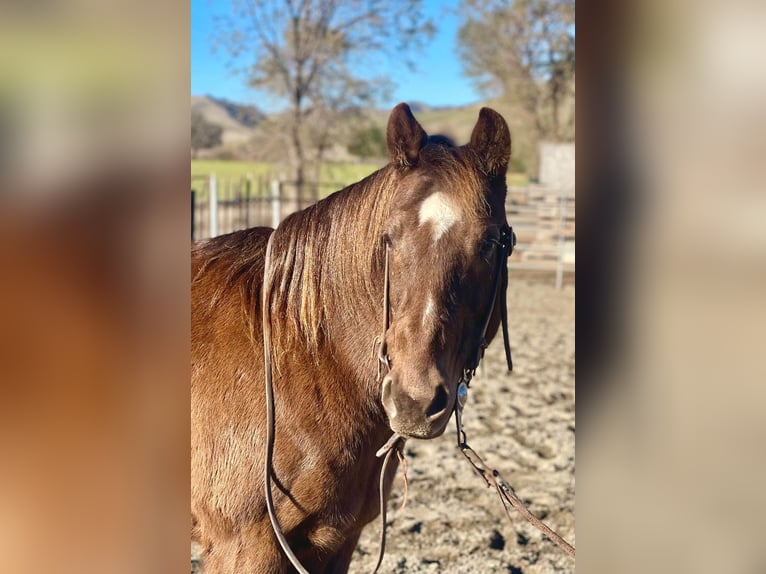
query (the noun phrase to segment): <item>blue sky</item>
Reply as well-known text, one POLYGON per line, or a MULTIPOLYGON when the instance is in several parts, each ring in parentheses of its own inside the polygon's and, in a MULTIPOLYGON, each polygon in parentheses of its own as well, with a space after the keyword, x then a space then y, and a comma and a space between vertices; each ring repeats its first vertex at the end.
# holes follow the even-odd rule
MULTIPOLYGON (((419 61, 427 63, 419 66, 415 73, 400 68, 382 71, 395 80, 396 86, 390 101, 381 102, 382 108, 391 107, 400 101, 423 102, 433 106, 460 105, 481 101, 482 97, 464 75, 456 52, 456 41, 459 22, 453 11, 459 0, 425 0, 426 13, 437 25, 437 33, 424 49, 419 61)), ((222 49, 213 54, 211 47, 214 29, 213 16, 228 8, 228 2, 212 2, 208 0, 191 0, 191 94, 196 95, 208 94, 246 104, 252 104, 271 112, 280 106, 265 100, 254 91, 246 86, 244 78, 235 75, 226 68, 227 56, 222 49)))

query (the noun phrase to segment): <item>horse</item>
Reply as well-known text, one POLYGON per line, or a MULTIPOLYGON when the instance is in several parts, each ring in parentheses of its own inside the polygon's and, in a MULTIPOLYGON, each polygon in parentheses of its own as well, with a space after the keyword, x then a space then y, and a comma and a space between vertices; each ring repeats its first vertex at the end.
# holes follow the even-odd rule
POLYGON ((281 531, 294 554, 310 573, 346 573, 363 527, 379 514, 378 497, 388 498, 397 467, 396 460, 384 470, 379 493, 378 477, 384 463, 375 453, 392 436, 425 440, 442 435, 455 407, 460 375, 477 366, 482 350, 499 330, 505 293, 497 294, 501 274, 506 272, 501 242, 507 225, 505 213, 506 173, 511 151, 511 134, 501 114, 482 107, 468 144, 458 147, 444 136, 428 136, 405 103, 397 105, 390 114, 386 134, 389 163, 371 175, 286 218, 277 228, 254 227, 192 245, 191 420, 191 482, 192 538, 202 546, 201 566, 209 573, 284 573, 292 570, 269 521, 262 469, 266 461, 266 377, 273 386, 274 445, 270 465, 274 489, 273 505, 281 531), (265 358, 263 334, 267 326, 269 350, 265 358), (264 373, 266 358, 273 358, 273 366, 264 373))

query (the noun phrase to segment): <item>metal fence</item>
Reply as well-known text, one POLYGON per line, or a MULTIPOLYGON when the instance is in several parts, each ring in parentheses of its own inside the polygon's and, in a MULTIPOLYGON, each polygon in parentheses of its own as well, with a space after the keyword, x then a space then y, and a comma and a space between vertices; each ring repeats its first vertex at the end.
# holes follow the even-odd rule
MULTIPOLYGON (((311 205, 328 193, 341 188, 342 184, 330 182, 310 182, 303 185, 300 193, 294 182, 282 181, 265 176, 248 176, 237 178, 219 178, 214 174, 192 177, 191 223, 193 240, 203 239, 255 226, 275 227, 291 213, 311 205)), ((555 272, 556 287, 562 287, 564 274, 575 270, 575 195, 573 189, 551 188, 538 185, 509 188, 506 204, 507 218, 517 236, 517 245, 509 261, 509 268, 555 272)))
POLYGON ((238 178, 218 178, 214 173, 206 176, 193 176, 191 196, 191 234, 192 240, 204 239, 250 227, 261 226, 276 227, 285 217, 314 203, 329 192, 342 188, 344 184, 333 182, 306 182, 299 189, 295 182, 274 179, 267 176, 246 176, 238 178))

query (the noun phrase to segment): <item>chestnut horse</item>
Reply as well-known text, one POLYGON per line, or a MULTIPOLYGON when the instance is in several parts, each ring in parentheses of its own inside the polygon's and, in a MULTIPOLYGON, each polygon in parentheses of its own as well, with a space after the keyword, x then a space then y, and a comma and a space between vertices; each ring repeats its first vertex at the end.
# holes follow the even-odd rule
MULTIPOLYGON (((511 144, 508 127, 499 113, 482 108, 468 145, 457 147, 441 135, 429 138, 404 103, 393 109, 386 129, 390 163, 368 177, 285 219, 278 229, 254 228, 200 242, 192 250, 192 327, 191 438, 192 536, 205 548, 201 564, 208 573, 282 573, 292 568, 277 542, 268 514, 264 489, 266 418, 262 305, 266 248, 269 243, 268 300, 272 346, 275 435, 273 462, 274 504, 283 533, 301 563, 312 573, 346 573, 362 528, 378 515, 378 476, 383 462, 374 454, 394 431, 403 437, 426 439, 442 435, 454 409, 458 383, 466 368, 476 368, 476 351, 498 331, 503 293, 495 297, 501 271, 498 240, 507 226, 505 214, 506 176, 511 144), (382 350, 387 369, 380 380, 377 349, 382 350), (383 320, 384 285, 387 318, 383 320)), ((388 496, 396 468, 394 463, 385 471, 383 495, 388 496)))

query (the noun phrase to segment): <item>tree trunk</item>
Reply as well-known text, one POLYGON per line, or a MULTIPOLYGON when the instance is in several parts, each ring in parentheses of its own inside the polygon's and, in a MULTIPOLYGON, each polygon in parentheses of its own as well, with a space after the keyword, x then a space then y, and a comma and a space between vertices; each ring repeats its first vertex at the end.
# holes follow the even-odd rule
POLYGON ((559 99, 558 88, 555 86, 551 95, 552 102, 552 129, 553 137, 555 141, 560 141, 559 126, 559 99))
POLYGON ((296 191, 296 196, 300 207, 305 178, 305 158, 301 136, 302 111, 301 106, 301 96, 297 92, 294 99, 292 128, 291 131, 291 139, 293 151, 293 161, 294 179, 296 191))

